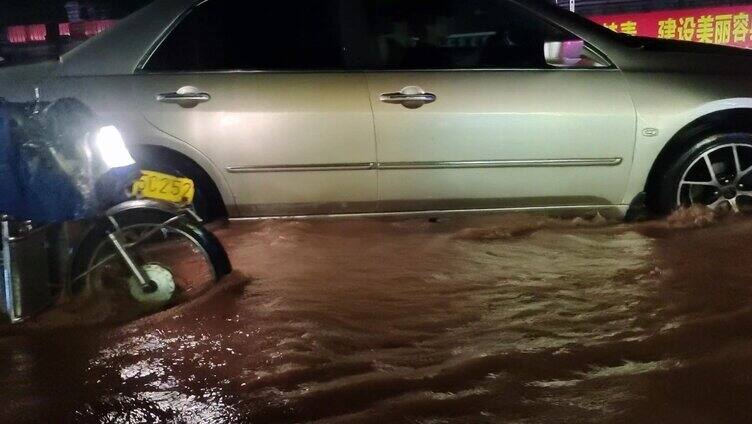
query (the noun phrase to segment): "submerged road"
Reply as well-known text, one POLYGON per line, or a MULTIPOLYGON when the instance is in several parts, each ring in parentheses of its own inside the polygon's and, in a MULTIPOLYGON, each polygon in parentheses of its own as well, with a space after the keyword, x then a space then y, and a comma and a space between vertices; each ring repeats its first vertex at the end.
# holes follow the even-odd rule
POLYGON ((427 423, 702 422, 752 422, 752 386, 752 220, 734 217, 702 226, 700 215, 634 225, 552 219, 523 215, 453 219, 432 223, 423 220, 393 221, 273 222, 234 224, 219 231, 239 272, 198 299, 167 311, 125 324, 51 323, 43 316, 26 331, 6 330, 0 337, 0 422, 175 423, 281 423, 290 422, 427 423))

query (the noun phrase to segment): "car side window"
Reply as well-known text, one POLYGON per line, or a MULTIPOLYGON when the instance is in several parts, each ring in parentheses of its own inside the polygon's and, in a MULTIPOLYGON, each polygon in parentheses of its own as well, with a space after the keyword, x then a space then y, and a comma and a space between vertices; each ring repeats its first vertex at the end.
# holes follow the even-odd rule
POLYGON ((338 0, 322 0, 258 2, 211 0, 192 9, 159 46, 143 68, 148 71, 193 71, 252 70, 289 70, 300 71, 323 70, 339 70, 344 68, 343 50, 340 40, 338 0))
POLYGON ((360 0, 365 40, 362 44, 368 45, 369 56, 359 55, 363 59, 354 66, 362 68, 378 68, 388 70, 472 69, 537 69, 571 67, 593 67, 602 66, 577 37, 555 26, 517 6, 501 0, 360 0), (577 57, 553 57, 552 54, 573 54, 577 57))

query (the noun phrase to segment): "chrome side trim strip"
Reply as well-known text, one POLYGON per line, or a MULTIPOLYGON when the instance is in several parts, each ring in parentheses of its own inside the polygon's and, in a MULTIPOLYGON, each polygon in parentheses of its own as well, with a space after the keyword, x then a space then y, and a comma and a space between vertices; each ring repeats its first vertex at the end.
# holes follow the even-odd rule
POLYGON ((362 170, 373 170, 377 165, 371 161, 366 163, 323 164, 303 165, 283 165, 261 166, 244 166, 228 167, 227 170, 230 173, 258 173, 281 172, 301 172, 324 171, 339 171, 362 170))
POLYGON ((623 162, 623 158, 604 158, 602 159, 561 159, 539 160, 503 160, 481 161, 442 161, 420 162, 351 163, 335 164, 291 165, 253 166, 236 166, 227 168, 228 173, 253 173, 286 172, 338 171, 353 170, 410 170, 433 169, 472 169, 495 168, 544 167, 568 167, 617 166, 623 162))
POLYGON ((385 74, 402 73, 454 73, 465 72, 469 73, 532 72, 617 72, 620 70, 613 65, 607 67, 577 68, 478 68, 456 69, 407 69, 403 70, 395 69, 352 70, 347 69, 333 70, 329 69, 313 70, 266 70, 244 69, 213 70, 201 71, 182 71, 178 70, 168 71, 147 71, 143 70, 143 66, 148 63, 148 59, 143 61, 142 68, 136 69, 136 73, 147 75, 175 75, 208 74, 242 74, 255 75, 266 74, 273 75, 277 74, 304 75, 356 74, 361 73, 385 74))
POLYGON ((529 167, 564 167, 587 166, 615 166, 622 163, 622 158, 612 158, 608 159, 563 159, 541 160, 503 160, 481 161, 447 161, 425 162, 401 162, 379 163, 376 167, 381 170, 398 170, 421 169, 460 169, 483 168, 506 168, 529 167))
POLYGON ((509 213, 527 213, 586 212, 593 211, 604 212, 613 211, 616 216, 623 217, 629 209, 629 205, 611 205, 552 206, 529 207, 490 208, 478 209, 460 209, 438 210, 391 212, 345 213, 314 215, 273 215, 229 218, 230 222, 289 220, 318 220, 364 218, 402 218, 466 215, 509 213))
POLYGON ((229 166, 226 171, 233 174, 240 174, 270 172, 301 172, 324 171, 369 171, 375 169, 387 171, 415 169, 471 169, 494 168, 531 168, 554 167, 593 166, 614 166, 619 165, 623 162, 622 158, 613 158, 609 159, 551 159, 529 160, 479 160, 457 161, 423 162, 392 162, 376 163, 372 162, 352 163, 342 163, 303 165, 242 166, 229 166))

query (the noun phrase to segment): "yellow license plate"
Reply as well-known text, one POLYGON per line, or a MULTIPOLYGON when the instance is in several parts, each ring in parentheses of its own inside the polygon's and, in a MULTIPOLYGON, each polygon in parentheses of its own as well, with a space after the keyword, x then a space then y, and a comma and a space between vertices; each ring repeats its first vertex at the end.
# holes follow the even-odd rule
POLYGON ((153 171, 141 170, 142 175, 138 180, 134 181, 132 188, 132 195, 138 198, 147 198, 182 204, 192 203, 195 195, 195 184, 191 179, 178 177, 153 171))

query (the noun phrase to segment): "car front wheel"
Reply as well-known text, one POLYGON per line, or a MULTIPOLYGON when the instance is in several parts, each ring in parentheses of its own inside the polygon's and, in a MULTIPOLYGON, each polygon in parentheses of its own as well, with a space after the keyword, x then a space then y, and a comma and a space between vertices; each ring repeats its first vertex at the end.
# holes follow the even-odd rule
POLYGON ((659 180, 659 184, 653 198, 654 208, 660 212, 667 213, 680 208, 703 205, 713 210, 724 212, 739 212, 752 209, 752 133, 733 133, 710 137, 695 145, 676 159, 659 180))

